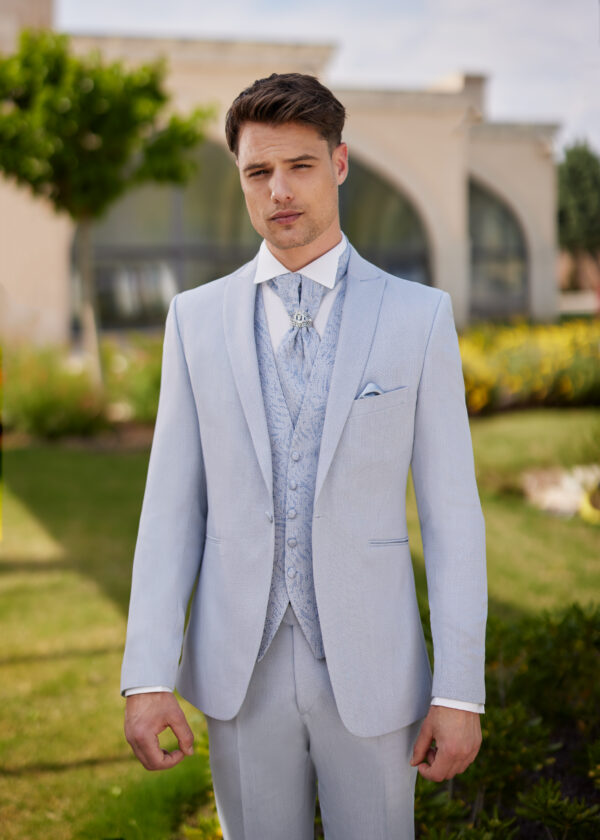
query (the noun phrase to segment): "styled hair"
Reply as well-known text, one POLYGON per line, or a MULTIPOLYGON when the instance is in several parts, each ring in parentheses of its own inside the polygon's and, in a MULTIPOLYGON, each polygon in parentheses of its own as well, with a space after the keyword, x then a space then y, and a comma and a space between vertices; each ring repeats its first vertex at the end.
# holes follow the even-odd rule
POLYGON ((321 84, 315 76, 297 73, 274 74, 269 77, 257 80, 238 95, 227 112, 225 127, 226 139, 230 150, 237 156, 241 128, 245 122, 256 122, 277 125, 294 122, 314 127, 327 142, 331 153, 340 143, 346 115, 344 107, 327 87, 321 84))

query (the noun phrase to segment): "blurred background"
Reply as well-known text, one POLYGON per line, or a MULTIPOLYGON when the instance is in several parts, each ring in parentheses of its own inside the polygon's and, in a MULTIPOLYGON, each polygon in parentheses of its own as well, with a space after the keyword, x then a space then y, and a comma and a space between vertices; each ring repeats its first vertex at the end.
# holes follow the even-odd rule
MULTIPOLYGON (((136 765, 123 739, 118 684, 133 551, 159 391, 163 323, 172 295, 227 273, 254 256, 260 241, 248 221, 235 165, 223 138, 225 112, 238 91, 270 72, 312 72, 330 86, 346 107, 351 172, 340 193, 343 231, 362 254, 391 273, 449 291, 458 329, 479 486, 487 524, 490 598, 487 740, 478 764, 459 781, 441 788, 419 783, 416 818, 418 837, 599 837, 600 744, 598 667, 600 663, 600 163, 600 6, 591 0, 567 8, 557 0, 484 6, 474 0, 357 3, 249 4, 227 0, 210 9, 189 0, 82 3, 75 0, 0 0, 0 304, 2 399, 0 593, 0 836, 10 838, 211 838, 221 836, 211 794, 203 718, 186 707, 198 736, 198 755, 164 776, 151 776, 136 765)), ((414 567, 427 628, 426 588, 417 512, 411 485, 408 511, 414 567)))

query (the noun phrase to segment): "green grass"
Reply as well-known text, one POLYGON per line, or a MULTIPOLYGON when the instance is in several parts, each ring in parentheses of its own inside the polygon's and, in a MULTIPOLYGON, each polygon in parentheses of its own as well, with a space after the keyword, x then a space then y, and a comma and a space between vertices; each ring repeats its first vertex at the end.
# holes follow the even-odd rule
MULTIPOLYGON (((147 453, 116 454, 75 449, 60 445, 42 445, 5 452, 4 529, 0 557, 0 835, 7 840, 94 838, 158 839, 171 837, 192 810, 209 801, 209 780, 203 717, 189 706, 184 706, 197 736, 198 754, 166 774, 149 774, 135 762, 122 735, 123 702, 118 692, 131 563, 147 465, 147 453)), ((557 519, 529 507, 518 493, 518 471, 531 466, 572 465, 600 460, 600 412, 592 409, 526 411, 475 419, 471 422, 480 490, 486 520, 491 614, 508 617, 574 601, 588 603, 600 590, 600 530, 575 519, 557 519)), ((424 595, 424 575, 417 513, 410 487, 408 513, 418 587, 424 595)))

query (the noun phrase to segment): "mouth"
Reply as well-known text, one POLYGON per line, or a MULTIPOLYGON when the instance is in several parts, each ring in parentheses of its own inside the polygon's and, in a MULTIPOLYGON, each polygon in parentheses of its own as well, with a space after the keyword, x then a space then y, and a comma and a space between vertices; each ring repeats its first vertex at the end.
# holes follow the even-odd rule
POLYGON ((288 225, 294 222, 302 215, 302 211, 290 210, 285 210, 283 211, 279 211, 270 217, 270 221, 274 222, 280 225, 288 225))

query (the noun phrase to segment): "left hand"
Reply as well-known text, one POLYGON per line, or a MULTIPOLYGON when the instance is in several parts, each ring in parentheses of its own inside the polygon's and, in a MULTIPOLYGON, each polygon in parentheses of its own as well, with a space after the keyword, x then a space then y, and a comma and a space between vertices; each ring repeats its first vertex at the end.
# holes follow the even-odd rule
POLYGON ((417 766, 420 774, 426 779, 437 782, 453 778, 457 774, 464 772, 476 757, 482 741, 480 714, 441 706, 432 706, 423 722, 414 747, 411 765, 417 766), (431 743, 435 739, 435 748, 431 743))

